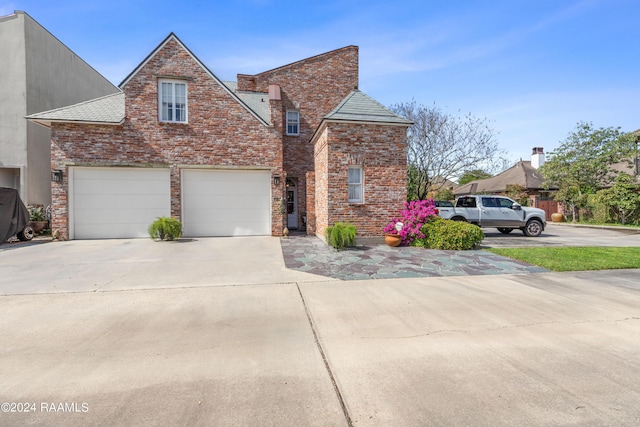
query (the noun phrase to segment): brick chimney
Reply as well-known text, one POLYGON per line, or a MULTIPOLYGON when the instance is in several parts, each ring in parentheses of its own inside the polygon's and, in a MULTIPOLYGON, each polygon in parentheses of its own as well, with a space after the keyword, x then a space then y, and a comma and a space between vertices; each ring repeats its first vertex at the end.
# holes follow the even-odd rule
POLYGON ((531 158, 531 166, 536 169, 544 165, 545 161, 545 155, 542 147, 535 147, 534 146, 533 151, 531 158))

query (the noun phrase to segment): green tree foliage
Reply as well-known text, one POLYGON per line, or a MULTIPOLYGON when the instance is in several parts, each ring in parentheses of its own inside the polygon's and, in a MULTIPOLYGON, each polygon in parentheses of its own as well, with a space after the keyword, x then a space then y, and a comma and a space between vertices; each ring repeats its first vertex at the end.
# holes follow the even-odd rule
POLYGON ((436 200, 452 201, 456 198, 455 197, 452 190, 448 188, 442 188, 437 191, 433 193, 433 199, 436 200))
POLYGON ((625 173, 620 173, 616 178, 613 186, 609 188, 598 191, 596 200, 602 203, 611 209, 618 217, 622 225, 640 209, 640 186, 635 183, 633 177, 625 173))
POLYGON ((463 185, 475 180, 479 180, 489 178, 493 176, 493 175, 481 169, 475 169, 471 170, 468 170, 463 173, 458 180, 458 185, 463 185))
POLYGON ((593 194, 608 183, 613 181, 615 173, 610 166, 630 158, 635 146, 635 136, 621 132, 620 128, 603 128, 595 129, 591 123, 579 122, 559 148, 549 153, 549 160, 539 169, 545 178, 545 187, 555 187, 559 189, 555 194, 555 199, 567 205, 571 212, 573 220, 577 220, 580 209, 588 205, 588 194, 593 194))
POLYGON ((427 198, 430 191, 437 191, 449 180, 459 176, 465 171, 479 167, 485 170, 503 170, 507 162, 504 158, 504 152, 499 149, 496 139, 496 132, 490 127, 487 118, 478 118, 470 114, 460 117, 445 113, 435 106, 429 107, 418 104, 414 101, 396 104, 390 108, 398 114, 414 122, 407 132, 408 144, 408 200, 423 200, 427 198))
POLYGON ((506 196, 512 199, 518 203, 522 206, 529 206, 529 196, 524 186, 519 184, 508 184, 505 189, 506 196))

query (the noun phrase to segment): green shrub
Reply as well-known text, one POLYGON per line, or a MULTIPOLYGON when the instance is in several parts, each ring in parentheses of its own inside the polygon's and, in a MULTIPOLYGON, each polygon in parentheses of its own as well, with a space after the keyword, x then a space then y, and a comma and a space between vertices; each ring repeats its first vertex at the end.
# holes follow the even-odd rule
POLYGON ((180 221, 176 219, 168 217, 160 217, 149 226, 148 231, 149 234, 152 239, 167 240, 172 240, 176 239, 180 237, 182 233, 182 225, 180 221))
POLYGON ((425 235, 425 238, 415 240, 413 245, 432 249, 449 250, 466 250, 471 249, 479 245, 484 238, 484 234, 480 228, 474 225, 461 221, 454 221, 437 217, 428 222, 421 228, 421 232, 425 235))
POLYGON ((356 242, 356 235, 357 231, 355 226, 351 224, 342 222, 336 222, 333 226, 327 227, 325 231, 328 243, 336 249, 341 249, 348 246, 355 246, 356 242))
POLYGON ((591 217, 591 221, 597 224, 603 224, 611 221, 611 216, 609 210, 605 204, 597 200, 596 195, 590 195, 588 199, 588 210, 592 213, 591 217))
POLYGON ((30 205, 26 208, 28 208, 29 216, 30 216, 29 220, 32 221, 47 221, 46 216, 44 212, 44 208, 40 205, 30 205))

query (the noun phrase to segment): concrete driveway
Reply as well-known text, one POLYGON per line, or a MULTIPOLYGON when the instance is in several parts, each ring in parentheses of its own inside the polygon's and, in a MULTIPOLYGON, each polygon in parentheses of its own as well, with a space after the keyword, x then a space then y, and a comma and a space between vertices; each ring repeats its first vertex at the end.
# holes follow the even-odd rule
POLYGON ((327 278, 287 269, 283 263, 279 239, 270 237, 237 237, 233 238, 182 239, 171 242, 157 242, 147 239, 81 240, 25 244, 6 244, 0 246, 0 294, 18 294, 62 292, 82 292, 162 288, 302 282, 327 278))
POLYGON ((318 426, 459 425, 634 425, 640 423, 640 270, 372 280, 346 282, 285 269, 277 238, 245 238, 241 239, 206 239, 166 244, 142 240, 120 241, 81 241, 30 245, 0 251, 0 403, 0 425, 229 425, 318 426))
POLYGON ((640 228, 603 227, 599 226, 575 225, 567 223, 547 223, 547 227, 540 237, 534 238, 525 237, 518 229, 507 235, 502 234, 494 228, 482 229, 486 236, 481 245, 487 247, 566 246, 640 246, 640 228))

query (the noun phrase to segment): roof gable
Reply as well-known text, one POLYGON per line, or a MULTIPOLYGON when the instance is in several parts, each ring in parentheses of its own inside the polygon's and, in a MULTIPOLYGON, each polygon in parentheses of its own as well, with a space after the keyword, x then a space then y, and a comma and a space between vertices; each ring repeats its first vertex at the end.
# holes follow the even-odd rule
POLYGON ((269 126, 270 124, 270 113, 269 118, 265 119, 265 114, 259 114, 255 111, 232 90, 226 85, 207 67, 193 53, 172 31, 164 41, 145 58, 118 86, 122 89, 161 51, 167 44, 173 41, 179 45, 196 63, 200 67, 204 70, 206 74, 226 92, 237 102, 241 105, 264 125, 269 126))

